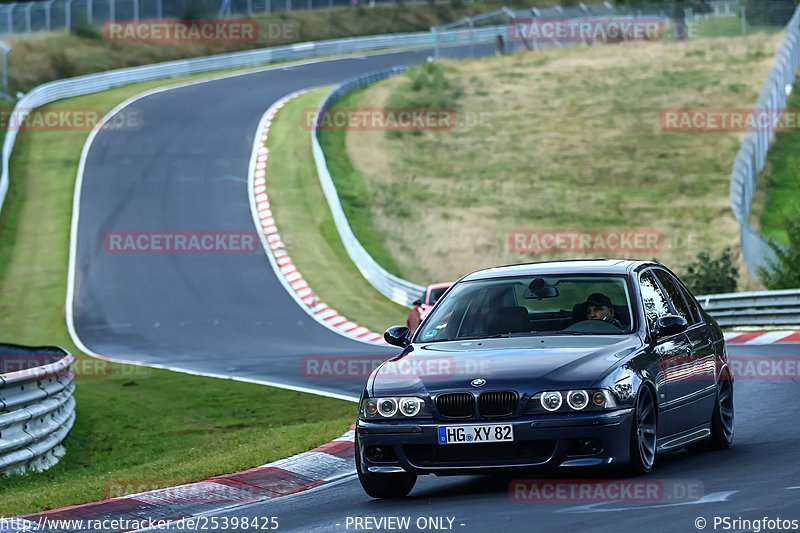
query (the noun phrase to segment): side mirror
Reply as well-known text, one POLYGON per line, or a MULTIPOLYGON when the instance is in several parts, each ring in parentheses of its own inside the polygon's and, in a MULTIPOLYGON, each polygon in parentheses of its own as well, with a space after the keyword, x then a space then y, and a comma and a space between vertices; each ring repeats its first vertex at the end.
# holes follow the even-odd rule
POLYGON ((420 306, 423 304, 422 299, 416 299, 412 304, 412 306, 420 306))
POLYGON ((655 336, 660 338, 675 335, 684 332, 688 327, 687 321, 682 317, 675 315, 667 315, 657 319, 655 336))
POLYGON ((409 327, 397 325, 399 326, 393 326, 387 329, 384 334, 384 339, 388 344, 400 347, 405 347, 409 344, 408 337, 410 331, 409 327))

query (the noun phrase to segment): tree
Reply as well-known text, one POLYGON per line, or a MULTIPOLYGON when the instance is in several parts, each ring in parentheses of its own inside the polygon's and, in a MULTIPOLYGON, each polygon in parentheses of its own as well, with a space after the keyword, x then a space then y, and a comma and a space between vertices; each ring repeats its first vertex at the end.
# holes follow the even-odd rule
POLYGON ((759 275, 766 287, 771 290, 800 288, 800 213, 788 219, 786 227, 789 239, 788 246, 783 247, 774 240, 769 239, 768 244, 775 254, 775 260, 770 262, 768 268, 760 270, 759 275))
POLYGON ((686 272, 682 277, 683 281, 694 294, 714 294, 736 292, 738 273, 731 248, 726 248, 718 257, 712 257, 709 251, 702 251, 696 256, 696 260, 686 267, 686 272))

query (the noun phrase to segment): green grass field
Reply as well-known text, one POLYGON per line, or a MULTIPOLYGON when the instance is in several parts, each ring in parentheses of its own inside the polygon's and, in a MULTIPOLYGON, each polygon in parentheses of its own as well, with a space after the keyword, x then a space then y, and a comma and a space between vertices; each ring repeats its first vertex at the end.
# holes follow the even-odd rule
MULTIPOLYGON (((43 473, 5 479, 0 482, 0 515, 6 516, 97 500, 105 497, 108 485, 124 483, 167 486, 256 466, 313 448, 342 434, 356 416, 353 403, 227 380, 197 377, 118 364, 110 366, 80 354, 67 334, 64 318, 71 209, 78 159, 88 132, 32 131, 19 134, 12 162, 10 191, 0 218, 0 337, 5 342, 61 345, 79 357, 77 385, 77 422, 65 442, 68 452, 58 465, 43 473)), ((127 97, 172 81, 141 84, 52 104, 52 108, 101 108, 105 112, 127 97)))
MULTIPOLYGON (((711 133, 664 131, 660 114, 667 109, 752 107, 772 64, 781 35, 760 33, 743 37, 721 37, 677 43, 611 45, 554 49, 458 62, 442 61, 443 77, 424 80, 418 70, 376 84, 339 106, 373 109, 445 107, 454 111, 456 127, 415 132, 351 131, 328 154, 337 186, 369 199, 370 213, 356 217, 355 233, 375 257, 392 256, 385 264, 403 277, 422 284, 452 279, 476 269, 499 264, 569 257, 620 256, 659 260, 679 271, 703 249, 719 250, 738 246, 738 225, 729 207, 729 177, 743 132, 711 133), (576 250, 530 253, 513 250, 508 241, 514 230, 551 230, 583 233, 597 230, 650 231, 663 235, 659 248, 617 252, 576 250)), ((360 205, 350 205, 347 211, 357 211, 360 205)))
POLYGON ((302 113, 317 106, 327 90, 319 89, 298 97, 281 109, 272 123, 268 140, 270 155, 267 171, 267 189, 273 214, 289 255, 306 280, 322 300, 345 316, 375 331, 383 332, 388 326, 405 323, 407 309, 393 303, 373 289, 350 260, 340 240, 319 182, 311 150, 310 136, 307 129, 300 128, 302 113))

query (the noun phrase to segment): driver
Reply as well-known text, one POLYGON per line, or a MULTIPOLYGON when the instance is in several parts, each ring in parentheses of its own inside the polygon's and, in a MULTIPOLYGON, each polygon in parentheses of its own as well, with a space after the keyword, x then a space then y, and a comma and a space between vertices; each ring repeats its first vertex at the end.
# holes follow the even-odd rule
POLYGON ((586 309, 586 320, 602 320, 611 324, 620 329, 625 329, 618 320, 614 318, 614 308, 610 298, 602 293, 594 293, 589 296, 584 304, 586 309))

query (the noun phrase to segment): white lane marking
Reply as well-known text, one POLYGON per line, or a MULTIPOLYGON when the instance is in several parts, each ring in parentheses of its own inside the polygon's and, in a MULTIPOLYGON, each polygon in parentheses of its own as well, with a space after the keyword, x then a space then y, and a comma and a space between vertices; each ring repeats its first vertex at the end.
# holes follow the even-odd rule
POLYGON ((767 332, 744 343, 744 345, 762 345, 775 343, 784 338, 792 335, 795 331, 770 331, 772 332, 767 332))
POLYGON ((692 501, 639 506, 612 508, 599 508, 599 506, 611 504, 615 502, 601 502, 565 508, 555 511, 562 513, 581 513, 604 512, 612 512, 638 510, 647 510, 657 508, 673 507, 677 506, 724 502, 732 495, 739 491, 725 491, 721 492, 715 492, 704 496, 697 500, 692 501))

